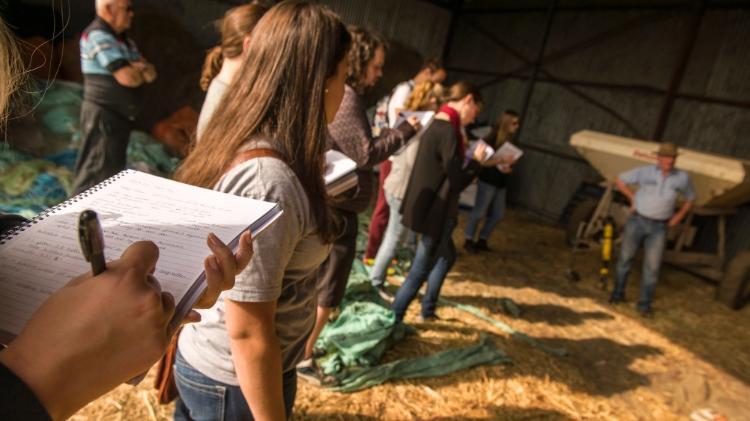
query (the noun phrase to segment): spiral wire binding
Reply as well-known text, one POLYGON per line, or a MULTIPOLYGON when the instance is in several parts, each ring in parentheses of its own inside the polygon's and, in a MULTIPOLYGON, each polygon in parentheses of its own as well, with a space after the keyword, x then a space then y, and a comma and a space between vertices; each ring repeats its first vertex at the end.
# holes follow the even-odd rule
POLYGON ((69 199, 45 210, 29 221, 11 229, 0 235, 0 245, 3 245, 14 238, 26 229, 58 211, 67 207, 83 198, 88 196, 115 182, 126 175, 137 172, 133 170, 128 169, 120 172, 112 176, 69 199))

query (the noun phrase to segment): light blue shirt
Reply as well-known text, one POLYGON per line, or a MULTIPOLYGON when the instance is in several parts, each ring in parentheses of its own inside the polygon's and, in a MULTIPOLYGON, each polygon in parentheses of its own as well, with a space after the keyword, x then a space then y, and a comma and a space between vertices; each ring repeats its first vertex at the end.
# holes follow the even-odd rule
POLYGON ((110 75, 121 68, 127 66, 132 62, 140 60, 141 56, 134 42, 124 34, 116 35, 108 24, 101 19, 97 17, 81 36, 80 43, 82 73, 88 75, 110 75))
POLYGON ((660 220, 667 220, 673 215, 676 200, 680 192, 690 202, 695 199, 695 192, 689 176, 685 171, 674 169, 665 177, 658 165, 647 165, 630 170, 619 175, 619 179, 627 185, 637 185, 638 189, 635 195, 635 209, 637 213, 648 218, 660 220))

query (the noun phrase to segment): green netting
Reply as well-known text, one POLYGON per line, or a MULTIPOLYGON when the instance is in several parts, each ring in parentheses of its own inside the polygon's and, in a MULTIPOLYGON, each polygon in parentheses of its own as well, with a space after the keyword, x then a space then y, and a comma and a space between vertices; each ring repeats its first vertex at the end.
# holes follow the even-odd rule
MULTIPOLYGON (((379 363, 386 351, 398 343, 408 334, 414 332, 414 328, 402 323, 396 323, 394 314, 370 284, 367 268, 360 259, 356 259, 350 275, 338 318, 326 325, 315 346, 326 350, 326 355, 317 361, 324 373, 337 378, 339 385, 330 389, 342 392, 352 392, 377 385, 393 379, 401 379, 440 376, 482 364, 510 363, 511 359, 484 334, 479 343, 463 348, 453 349, 422 357, 398 360, 385 364, 379 363)), ((442 298, 438 304, 445 306, 451 306, 486 321, 512 337, 556 356, 567 355, 566 349, 549 347, 536 339, 516 330, 506 323, 486 315, 479 308, 442 298)), ((360 219, 360 231, 357 242, 357 251, 360 256, 366 245, 369 214, 361 214, 360 219)), ((402 247, 398 253, 398 262, 395 266, 397 273, 405 273, 405 266, 410 264, 410 251, 402 247)), ((506 312, 517 318, 522 311, 511 299, 502 298, 501 301, 506 312)))
POLYGON ((378 364, 384 353, 400 341, 409 333, 413 332, 413 328, 402 323, 396 323, 394 314, 371 286, 364 266, 360 261, 356 261, 352 271, 338 318, 325 327, 315 346, 326 350, 326 356, 318 361, 325 374, 335 376, 339 384, 331 390, 346 392, 352 392, 380 384, 393 379, 399 379, 440 376, 482 364, 508 363, 510 359, 488 339, 484 337, 479 343, 468 347, 444 351, 428 356, 394 361, 386 364, 378 364))
POLYGON ((394 379, 409 379, 441 376, 479 365, 508 363, 512 361, 484 334, 478 344, 467 347, 443 351, 429 356, 410 359, 403 359, 372 367, 354 370, 339 378, 340 385, 331 389, 342 392, 353 392, 384 383, 386 381, 394 379))

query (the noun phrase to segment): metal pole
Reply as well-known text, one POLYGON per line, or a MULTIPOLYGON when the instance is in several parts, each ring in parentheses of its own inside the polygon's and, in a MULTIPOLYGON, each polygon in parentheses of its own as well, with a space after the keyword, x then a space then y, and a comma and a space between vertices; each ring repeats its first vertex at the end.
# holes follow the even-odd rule
POLYGON ((549 8, 548 8, 546 25, 544 33, 534 66, 527 85, 527 89, 522 107, 520 118, 521 124, 516 134, 516 139, 521 139, 521 134, 525 126, 525 122, 527 115, 533 90, 539 71, 540 70, 551 28, 557 6, 557 0, 550 0, 549 8))
POLYGON ((682 81, 691 53, 694 48, 704 13, 705 5, 704 0, 697 0, 687 34, 679 56, 678 56, 673 73, 656 126, 653 136, 654 140, 661 141, 663 137, 673 107, 677 92, 682 81))

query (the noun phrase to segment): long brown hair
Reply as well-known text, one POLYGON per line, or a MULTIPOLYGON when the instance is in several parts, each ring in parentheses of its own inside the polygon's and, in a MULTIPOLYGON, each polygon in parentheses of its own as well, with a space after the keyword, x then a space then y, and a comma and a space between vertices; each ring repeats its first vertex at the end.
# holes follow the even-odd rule
POLYGON ((519 114, 515 111, 510 109, 505 111, 496 119, 489 134, 486 139, 489 140, 494 141, 496 147, 497 147, 508 141, 512 138, 510 125, 514 119, 519 117, 519 114))
POLYGON ((359 94, 363 94, 366 89, 365 81, 367 65, 374 57, 377 48, 382 47, 387 50, 387 45, 385 39, 376 33, 361 27, 350 25, 348 29, 352 39, 351 48, 348 55, 348 61, 346 82, 353 90, 359 94))
POLYGON ((237 75, 217 107, 218 111, 208 124, 202 137, 174 175, 177 180, 194 185, 211 188, 216 184, 243 145, 254 139, 262 139, 272 143, 296 175, 305 190, 321 236, 326 241, 332 241, 336 235, 323 179, 327 135, 324 102, 325 81, 336 73, 338 63, 346 57, 350 42, 350 36, 336 14, 327 7, 303 1, 285 1, 271 8, 258 23, 250 45, 237 75))
POLYGON ((206 91, 214 77, 218 74, 223 63, 224 58, 234 58, 242 55, 244 40, 252 31, 258 22, 268 9, 264 6, 257 4, 246 4, 229 9, 225 14, 220 24, 221 44, 213 48, 208 52, 202 69, 200 81, 200 86, 202 90, 206 91))

